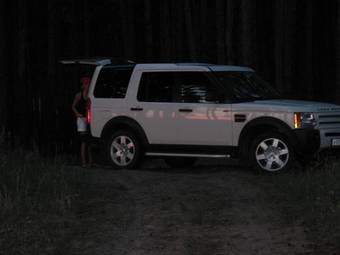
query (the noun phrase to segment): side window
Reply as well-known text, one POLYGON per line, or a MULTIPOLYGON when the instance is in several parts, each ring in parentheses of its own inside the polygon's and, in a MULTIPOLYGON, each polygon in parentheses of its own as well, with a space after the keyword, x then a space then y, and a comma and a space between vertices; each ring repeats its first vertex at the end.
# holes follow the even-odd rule
POLYGON ((173 102, 174 86, 173 72, 146 72, 142 74, 142 75, 137 96, 138 101, 151 102, 173 102))
POLYGON ((175 77, 176 83, 178 87, 178 101, 186 103, 220 103, 222 97, 221 93, 204 72, 177 72, 175 77))
POLYGON ((94 96, 97 98, 124 98, 126 94, 127 89, 132 72, 133 68, 125 69, 117 69, 108 67, 104 67, 99 74, 94 92, 94 96))

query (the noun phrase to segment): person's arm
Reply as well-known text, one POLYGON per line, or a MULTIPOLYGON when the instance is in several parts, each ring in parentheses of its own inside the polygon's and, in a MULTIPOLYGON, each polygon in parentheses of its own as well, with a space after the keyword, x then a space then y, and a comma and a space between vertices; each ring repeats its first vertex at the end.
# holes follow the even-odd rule
POLYGON ((76 117, 84 117, 77 111, 76 107, 80 99, 81 94, 79 93, 77 93, 74 98, 72 105, 72 110, 74 113, 76 117))

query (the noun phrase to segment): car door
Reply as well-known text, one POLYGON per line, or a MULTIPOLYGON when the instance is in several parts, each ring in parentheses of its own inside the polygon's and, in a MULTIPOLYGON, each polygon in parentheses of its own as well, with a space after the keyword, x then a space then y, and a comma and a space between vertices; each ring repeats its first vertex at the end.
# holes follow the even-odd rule
POLYGON ((177 123, 177 139, 180 144, 187 145, 200 145, 223 146, 227 146, 232 145, 232 137, 231 104, 227 102, 223 91, 209 76, 209 72, 176 72, 177 97, 176 109, 177 123))
POLYGON ((171 73, 167 72, 154 70, 150 71, 141 71, 141 70, 134 73, 134 84, 139 84, 138 88, 131 90, 137 93, 135 94, 130 94, 129 98, 133 98, 133 100, 129 102, 129 107, 130 109, 129 116, 137 121, 141 126, 146 134, 147 137, 150 144, 160 144, 164 145, 169 144, 176 144, 177 137, 176 130, 176 122, 175 105, 173 101, 174 85, 173 79, 171 73))

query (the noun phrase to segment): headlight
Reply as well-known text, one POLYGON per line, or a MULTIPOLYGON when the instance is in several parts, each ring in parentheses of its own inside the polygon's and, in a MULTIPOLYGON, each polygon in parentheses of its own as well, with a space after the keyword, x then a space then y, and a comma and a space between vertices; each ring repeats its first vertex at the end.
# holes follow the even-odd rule
POLYGON ((316 125, 316 119, 314 114, 312 113, 294 113, 294 128, 305 128, 312 127, 316 125))

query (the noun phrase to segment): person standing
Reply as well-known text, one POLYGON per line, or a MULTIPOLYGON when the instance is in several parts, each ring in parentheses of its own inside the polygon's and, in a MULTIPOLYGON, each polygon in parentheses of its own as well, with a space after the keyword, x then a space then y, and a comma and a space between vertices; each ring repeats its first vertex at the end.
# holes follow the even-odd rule
POLYGON ((72 106, 72 110, 76 118, 77 124, 77 130, 81 141, 80 150, 81 161, 82 167, 87 167, 92 165, 92 155, 90 146, 89 141, 89 129, 86 117, 87 113, 88 97, 88 92, 91 79, 87 76, 85 76, 80 79, 81 85, 81 91, 76 94, 74 98, 72 106))

